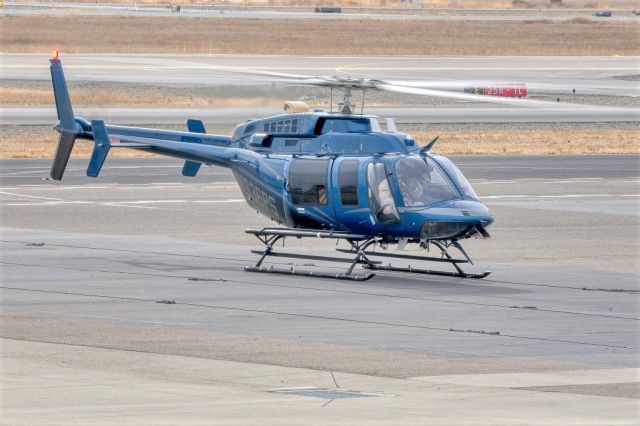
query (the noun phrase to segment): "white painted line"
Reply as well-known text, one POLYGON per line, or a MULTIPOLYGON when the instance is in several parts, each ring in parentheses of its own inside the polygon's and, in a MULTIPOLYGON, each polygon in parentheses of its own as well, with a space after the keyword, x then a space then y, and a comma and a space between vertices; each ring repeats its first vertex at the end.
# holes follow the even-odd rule
POLYGON ((118 207, 143 208, 151 209, 176 210, 175 209, 147 206, 149 204, 180 204, 199 203, 214 204, 237 203, 245 202, 245 199, 232 199, 210 200, 187 200, 183 199, 175 200, 147 200, 125 201, 101 202, 103 201, 84 201, 78 200, 74 201, 70 201, 50 199, 45 199, 54 201, 30 202, 0 202, 0 205, 7 206, 26 206, 30 207, 49 206, 73 204, 100 205, 118 207))
POLYGON ((175 200, 149 200, 127 201, 116 202, 122 204, 145 204, 168 203, 225 203, 244 202, 244 199, 233 199, 211 200, 192 200, 179 199, 175 200))
POLYGON ((144 206, 130 205, 119 203, 98 203, 101 205, 114 207, 118 207, 137 208, 142 209, 163 210, 177 210, 175 209, 170 209, 158 207, 148 206, 144 206))
POLYGON ((166 165, 149 166, 143 165, 136 165, 134 166, 110 166, 105 168, 105 170, 122 169, 157 169, 174 168, 172 169, 182 168, 182 166, 166 165))
POLYGON ((44 197, 36 196, 25 195, 8 192, 2 191, 0 191, 0 194, 10 195, 15 196, 27 198, 41 199, 45 200, 58 201, 65 201, 61 199, 44 197))
POLYGON ((197 203, 228 203, 245 202, 245 200, 243 199, 230 199, 226 200, 195 200, 192 202, 197 203))
POLYGON ((10 173, 0 174, 0 177, 5 177, 15 175, 33 173, 38 173, 49 172, 49 169, 44 169, 46 170, 32 170, 28 171, 16 172, 10 173))
POLYGON ((97 203, 86 201, 66 201, 60 200, 62 201, 55 201, 43 202, 35 203, 37 202, 29 203, 2 203, 2 205, 7 206, 50 206, 54 205, 73 204, 97 204, 97 203))
POLYGON ((516 199, 539 198, 600 198, 605 197, 609 198, 624 197, 640 197, 640 194, 566 194, 564 195, 519 195, 483 196, 479 198, 484 199, 516 199))

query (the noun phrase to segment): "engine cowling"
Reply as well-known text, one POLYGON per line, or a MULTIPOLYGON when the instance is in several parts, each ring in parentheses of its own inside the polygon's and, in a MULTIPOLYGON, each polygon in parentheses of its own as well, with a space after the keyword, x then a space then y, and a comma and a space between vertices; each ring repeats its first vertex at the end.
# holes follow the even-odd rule
POLYGON ((299 101, 287 101, 284 105, 284 111, 287 113, 295 113, 308 112, 310 111, 310 107, 305 102, 299 101))

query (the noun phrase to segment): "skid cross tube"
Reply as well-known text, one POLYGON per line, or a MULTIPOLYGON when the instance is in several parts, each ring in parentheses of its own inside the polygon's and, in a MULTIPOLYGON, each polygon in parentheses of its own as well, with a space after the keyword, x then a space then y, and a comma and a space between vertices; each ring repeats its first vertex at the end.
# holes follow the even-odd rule
POLYGON ((362 235, 328 231, 302 230, 282 228, 264 228, 260 229, 248 229, 244 231, 254 235, 266 246, 264 251, 251 250, 252 252, 261 255, 255 265, 244 267, 245 271, 251 272, 272 273, 303 276, 312 276, 326 278, 360 281, 365 281, 376 275, 372 272, 363 275, 353 273, 355 266, 360 263, 371 267, 381 263, 372 261, 366 256, 364 250, 372 244, 378 243, 379 239, 375 237, 367 237, 362 235), (275 243, 282 239, 284 241, 287 237, 304 238, 326 238, 339 240, 343 239, 348 241, 355 250, 355 257, 351 259, 336 257, 300 254, 296 253, 277 252, 273 250, 275 243), (336 262, 349 262, 350 266, 346 273, 341 273, 322 271, 301 270, 292 265, 289 269, 280 268, 273 266, 263 267, 262 263, 268 256, 336 262))

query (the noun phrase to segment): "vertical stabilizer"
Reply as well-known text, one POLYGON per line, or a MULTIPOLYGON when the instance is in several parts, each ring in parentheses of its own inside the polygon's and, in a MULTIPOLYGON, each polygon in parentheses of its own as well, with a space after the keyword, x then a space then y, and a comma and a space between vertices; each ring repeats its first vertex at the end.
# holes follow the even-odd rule
POLYGON ((50 59, 50 68, 54 95, 59 123, 57 129, 60 133, 60 137, 51 171, 51 178, 55 180, 61 180, 65 170, 77 136, 80 133, 77 128, 72 108, 68 90, 61 63, 58 57, 58 52, 56 49, 50 59))
MULTIPOLYGON (((182 171, 182 176, 195 177, 202 163, 189 160, 186 160, 184 164, 182 171)), ((202 121, 193 119, 189 119, 187 122, 187 127, 189 132, 194 133, 200 133, 205 134, 206 132, 204 125, 202 121)), ((194 142, 199 143, 199 140, 194 140, 189 142, 194 142)))

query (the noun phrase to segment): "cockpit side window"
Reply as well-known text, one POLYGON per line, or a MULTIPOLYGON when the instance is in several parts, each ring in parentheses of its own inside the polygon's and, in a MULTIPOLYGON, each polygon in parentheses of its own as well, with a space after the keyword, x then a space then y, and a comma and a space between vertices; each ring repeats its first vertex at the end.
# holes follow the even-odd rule
POLYGON ((460 195, 446 175, 435 162, 433 159, 419 156, 413 156, 400 159, 396 163, 395 167, 398 184, 403 200, 405 206, 410 207, 422 207, 449 200, 459 199, 460 195))
POLYGON ((383 163, 374 162, 367 165, 367 175, 369 202, 371 210, 377 222, 384 224, 393 224, 400 223, 400 217, 394 200, 391 191, 385 167, 383 163))
POLYGON ((327 204, 328 200, 327 193, 327 172, 329 161, 325 160, 296 159, 292 161, 289 171, 289 185, 293 204, 327 204))

